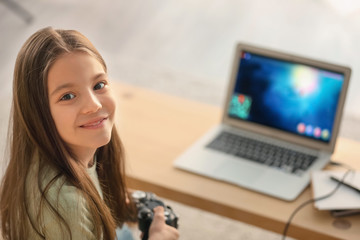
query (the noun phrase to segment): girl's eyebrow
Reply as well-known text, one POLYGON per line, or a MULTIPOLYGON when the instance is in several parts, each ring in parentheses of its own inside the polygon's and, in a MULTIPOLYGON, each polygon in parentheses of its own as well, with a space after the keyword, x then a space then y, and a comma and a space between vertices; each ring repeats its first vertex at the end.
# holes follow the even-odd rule
MULTIPOLYGON (((58 92, 62 90, 67 88, 71 88, 75 86, 76 85, 70 82, 68 83, 66 83, 59 86, 50 94, 52 96, 58 92)), ((93 78, 93 82, 94 81, 100 78, 107 78, 107 74, 105 73, 98 73, 100 74, 96 74, 93 78)))
POLYGON ((94 80, 96 80, 100 78, 107 78, 107 74, 105 73, 98 73, 100 74, 96 74, 93 79, 94 80))
POLYGON ((52 96, 58 92, 64 89, 74 87, 74 84, 72 83, 66 83, 64 84, 63 84, 57 87, 51 94, 51 96, 52 96))

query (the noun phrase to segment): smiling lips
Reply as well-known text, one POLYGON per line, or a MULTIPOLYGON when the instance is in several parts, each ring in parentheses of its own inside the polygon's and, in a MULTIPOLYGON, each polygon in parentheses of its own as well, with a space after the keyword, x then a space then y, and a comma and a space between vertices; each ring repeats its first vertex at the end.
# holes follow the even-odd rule
POLYGON ((102 127, 103 125, 104 127, 104 121, 108 119, 107 116, 106 118, 102 118, 98 120, 92 121, 86 124, 80 126, 81 128, 90 129, 97 129, 102 127))

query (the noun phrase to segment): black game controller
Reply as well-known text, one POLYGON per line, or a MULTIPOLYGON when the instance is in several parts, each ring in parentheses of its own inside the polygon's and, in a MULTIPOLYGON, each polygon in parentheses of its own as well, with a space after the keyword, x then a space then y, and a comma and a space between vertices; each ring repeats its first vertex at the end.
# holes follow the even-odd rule
POLYGON ((164 211, 165 219, 166 224, 176 228, 178 228, 178 217, 169 206, 165 205, 162 201, 158 199, 156 195, 150 192, 138 191, 132 192, 132 197, 136 205, 138 213, 137 213, 139 229, 143 234, 142 240, 148 240, 149 228, 151 223, 153 219, 154 215, 153 209, 158 206, 164 207, 164 211))

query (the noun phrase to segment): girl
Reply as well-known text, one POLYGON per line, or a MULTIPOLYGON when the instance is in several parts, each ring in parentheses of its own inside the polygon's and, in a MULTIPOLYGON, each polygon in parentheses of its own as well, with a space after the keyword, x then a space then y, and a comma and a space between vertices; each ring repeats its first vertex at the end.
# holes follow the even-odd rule
MULTIPOLYGON (((14 74, 12 115, 10 130, 10 160, 2 182, 0 199, 1 231, 4 239, 97 239, 115 240, 115 227, 120 227, 127 221, 135 219, 136 211, 131 200, 127 198, 128 194, 124 179, 124 159, 122 145, 114 125, 115 102, 113 98, 104 60, 89 40, 78 32, 69 30, 55 30, 51 28, 45 28, 35 33, 25 42, 17 57, 14 74)), ((157 208, 149 233, 149 239, 178 239, 178 231, 164 223, 163 208, 157 208)))

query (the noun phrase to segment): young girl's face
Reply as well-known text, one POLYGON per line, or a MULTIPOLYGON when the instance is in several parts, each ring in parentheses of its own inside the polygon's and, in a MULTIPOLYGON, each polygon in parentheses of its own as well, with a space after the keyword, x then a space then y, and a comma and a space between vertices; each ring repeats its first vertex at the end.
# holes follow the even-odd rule
POLYGON ((103 67, 97 59, 85 53, 79 52, 74 52, 65 55, 56 60, 50 69, 48 75, 48 90, 51 113, 57 129, 61 137, 70 147, 76 154, 86 151, 93 151, 109 142, 114 121, 115 102, 110 90, 108 83, 108 79, 103 67))

